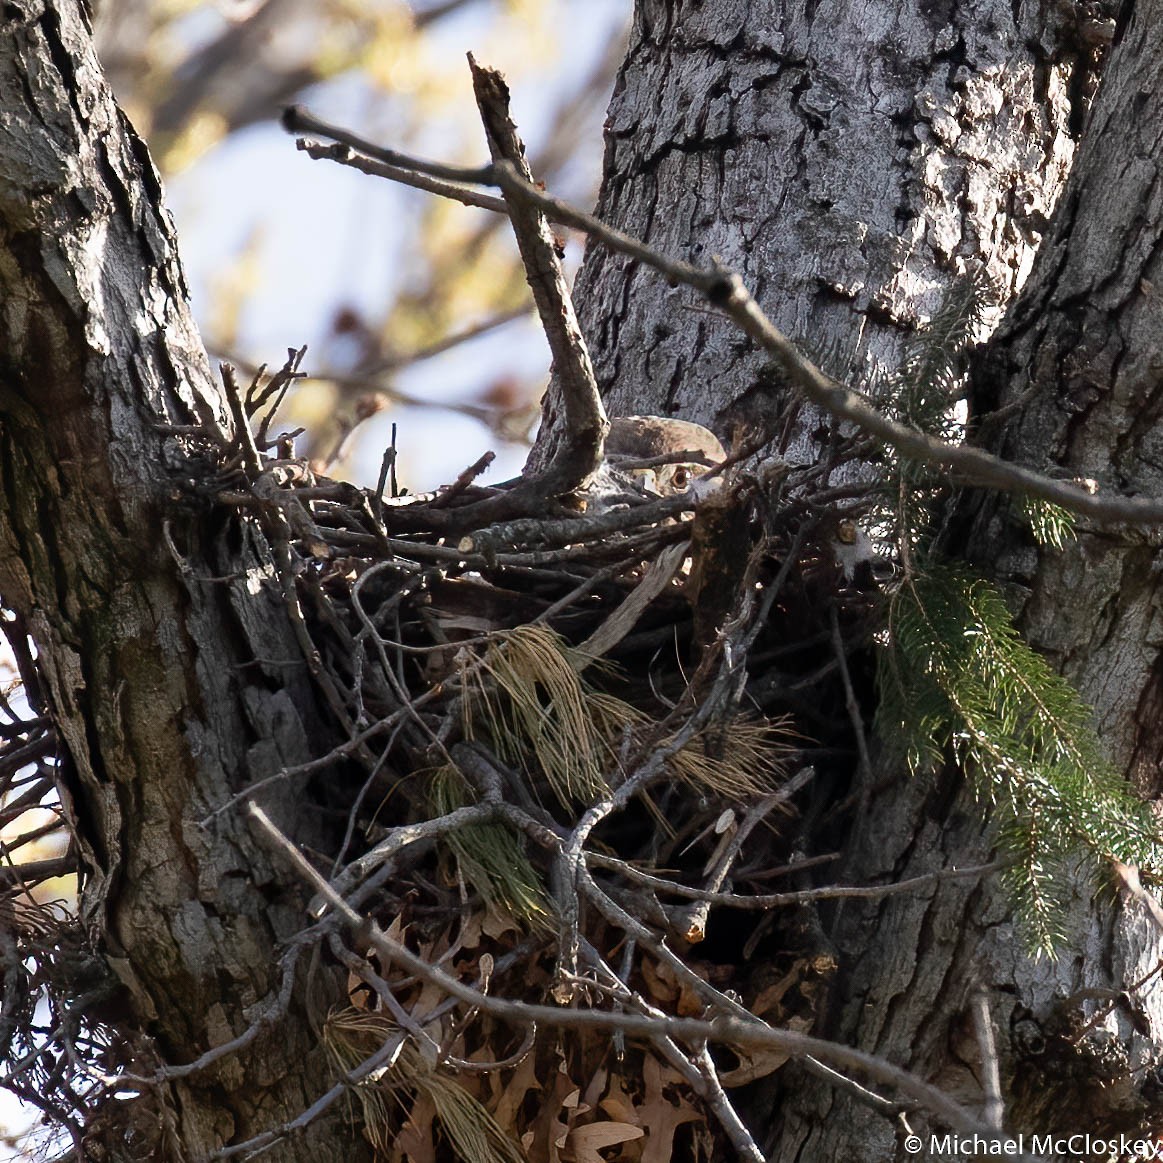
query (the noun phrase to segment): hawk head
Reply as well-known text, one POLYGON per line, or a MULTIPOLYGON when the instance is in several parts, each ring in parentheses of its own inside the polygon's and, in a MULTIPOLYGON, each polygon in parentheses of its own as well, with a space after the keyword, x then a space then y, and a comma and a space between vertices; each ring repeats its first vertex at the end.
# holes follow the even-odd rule
POLYGON ((723 461, 727 454, 718 438, 708 429, 693 422, 656 416, 625 416, 612 418, 605 445, 606 458, 612 468, 633 478, 643 487, 664 496, 672 496, 686 491, 695 480, 723 461), (671 461, 651 466, 635 463, 673 456, 671 461))

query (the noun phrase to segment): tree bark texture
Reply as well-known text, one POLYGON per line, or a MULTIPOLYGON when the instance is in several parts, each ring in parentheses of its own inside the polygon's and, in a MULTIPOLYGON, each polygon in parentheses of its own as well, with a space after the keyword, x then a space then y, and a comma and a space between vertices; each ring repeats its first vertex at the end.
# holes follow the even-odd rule
MULTIPOLYGON (((1006 294, 1028 275, 1039 233, 1058 198, 1073 153, 1071 83, 1076 54, 1062 48, 1061 15, 1052 4, 888 4, 873 0, 830 0, 814 4, 639 0, 630 44, 607 117, 606 171, 598 215, 671 256, 705 264, 716 257, 738 272, 772 319, 840 378, 860 384, 876 366, 895 366, 903 339, 936 307, 956 270, 980 264, 1006 294)), ((678 414, 727 431, 733 419, 765 419, 776 405, 757 374, 765 358, 688 288, 664 288, 654 274, 595 245, 589 249, 577 294, 594 361, 611 413, 678 414)))
MULTIPOLYGON (((0 20, 0 571, 4 602, 27 619, 47 681, 47 698, 69 755, 60 780, 82 844, 87 874, 81 898, 84 916, 127 990, 133 1025, 152 1036, 165 1063, 182 1064, 243 1032, 278 990, 277 944, 302 928, 301 902, 285 868, 274 866, 236 811, 205 826, 199 822, 247 782, 309 757, 308 739, 328 737, 263 544, 195 499, 179 505, 188 481, 188 454, 159 425, 223 425, 222 403, 186 303, 186 290, 158 178, 143 144, 116 108, 93 54, 87 15, 80 1, 9 0, 0 20)), ((329 1071, 308 1024, 305 989, 299 989, 279 1033, 161 1090, 162 1131, 139 1130, 135 1158, 197 1157, 295 1116, 326 1088, 329 1071)), ((276 792, 269 805, 287 831, 310 837, 289 788, 276 792)), ((282 1157, 349 1159, 354 1151, 344 1136, 282 1157)), ((105 1144, 115 1157, 132 1154, 126 1142, 105 1144)))
MULTIPOLYGON (((1137 3, 1121 29, 1069 183, 1026 288, 991 344, 976 378, 981 409, 998 404, 1002 423, 982 428, 991 445, 1010 459, 1095 480, 1103 493, 1163 493, 1160 434, 1163 321, 1157 287, 1162 276, 1163 194, 1159 184, 1160 118, 1163 114, 1163 4, 1137 3)), ((1109 754, 1143 796, 1159 800, 1162 729, 1159 532, 1132 527, 1086 529, 1061 553, 1034 552, 1028 538, 994 497, 967 503, 965 555, 990 567, 1007 587, 1027 639, 1067 675, 1095 709, 1096 723, 1109 754)), ((1163 996, 1155 975, 1160 962, 1160 933, 1151 911, 1135 893, 1111 892, 1079 900, 1077 956, 1063 958, 1051 980, 1025 986, 1018 1000, 1035 1011, 1057 1004, 1057 1020, 1078 1028, 1085 1008, 1077 999, 1084 990, 1128 988, 1129 1000, 1046 1070, 1018 1053, 1017 1064, 1032 1066, 1018 1097, 1038 1114, 1072 1104, 1088 1118, 1158 1127, 1163 1110, 1155 1074, 1163 1045, 1163 996), (1090 1067, 1078 1082, 1078 1062, 1090 1067)), ((1004 964, 996 947, 988 953, 993 974, 1004 964)))
MULTIPOLYGON (((1096 27, 1063 5, 849 2, 794 4, 638 0, 630 47, 610 108, 600 217, 676 257, 706 262, 717 256, 741 273, 769 315, 838 376, 859 387, 877 366, 894 367, 904 341, 961 269, 984 268, 1008 305, 1026 282, 976 379, 975 411, 1017 405, 980 429, 983 442, 1020 462, 1099 479, 1102 488, 1162 492, 1158 428, 1161 332, 1158 304, 1160 5, 1139 3, 1122 18, 1095 109, 1085 117, 1094 81, 1096 27)), ((839 954, 840 972, 816 1028, 922 1074, 971 1106, 983 1103, 980 1056, 969 1015, 973 991, 984 986, 999 1040, 1007 1126, 1013 1130, 1139 1132, 1159 1121, 1151 1070, 1159 1058, 1163 1000, 1157 987, 1133 988, 1159 962, 1159 935, 1128 894, 1100 893, 1081 872, 1075 887, 1071 941, 1057 962, 1029 958, 994 885, 949 881, 922 898, 893 897, 821 911, 822 938, 839 954)), ((946 548, 1007 585, 1032 644, 1048 653, 1096 707, 1098 726, 1111 754, 1145 793, 1158 794, 1159 726, 1157 537, 1141 530, 1086 530, 1064 554, 1038 549, 1006 499, 967 497, 946 548)), ((610 414, 659 411, 706 422, 727 437, 735 420, 770 421, 784 402, 758 373, 765 357, 685 288, 668 288, 647 269, 591 246, 576 296, 610 414)), ((991 843, 983 814, 954 772, 919 780, 889 770, 847 843, 843 880, 881 882, 990 859, 991 843)), ((903 1125, 795 1064, 753 1096, 772 1160, 885 1159, 900 1150, 903 1125)), ((813 424, 801 424, 788 457, 811 458, 813 424)))
MULTIPOLYGON (((251 527, 217 517, 184 490, 188 451, 158 425, 225 425, 220 400, 188 312, 170 224, 147 152, 116 110, 93 59, 83 6, 63 0, 7 0, 0 14, 0 593, 31 625, 70 762, 62 773, 90 871, 81 903, 127 990, 135 1021, 169 1063, 187 1062, 242 1032, 278 990, 278 945, 302 928, 301 897, 234 813, 199 823, 242 786, 317 753, 334 735, 292 631, 270 552, 251 527)), ((1008 302, 1035 271, 995 340, 974 392, 977 412, 1021 403, 1009 422, 983 426, 983 438, 1012 458, 1098 479, 1103 487, 1160 490, 1158 252, 1159 0, 1140 0, 1116 45, 1066 193, 1092 71, 1091 33, 1066 4, 830 2, 782 6, 766 0, 640 0, 630 49, 611 107, 601 216, 674 256, 735 266, 775 320, 850 383, 894 364, 904 343, 961 269, 983 266, 1008 302)), ((1157 964, 1158 943, 1135 902, 1078 881, 1074 942, 1057 963, 1030 961, 993 886, 947 881, 925 898, 898 897, 821 912, 818 924, 842 965, 817 1029, 924 1074, 967 1103, 981 1102, 978 1053, 968 1017, 971 991, 984 985, 999 1035, 1008 1119, 1018 1128, 1094 1130, 1139 1129, 1156 1117, 1143 1068, 1156 1060, 1159 991, 1136 993, 1087 1031, 1097 991, 1120 991, 1157 964)), ((1029 634, 1094 701, 1111 752, 1143 790, 1155 794, 1159 754, 1155 542, 1140 530, 1085 532, 1066 554, 1039 553, 1000 501, 968 498, 949 546, 1007 584, 1029 634)), ((677 414, 718 428, 768 419, 784 404, 761 373, 764 358, 691 293, 594 247, 578 287, 578 306, 611 411, 677 414)), ((165 1127, 144 1154, 199 1156, 293 1118, 327 1087, 328 1071, 312 1032, 309 983, 303 980, 276 1034, 164 1088, 165 1127)), ((912 782, 889 773, 847 844, 844 880, 890 880, 989 858, 989 833, 955 772, 912 782)), ((897 1150, 898 1125, 800 1066, 787 1065, 764 1094, 771 1159, 885 1159, 897 1150)), ((347 1159, 360 1149, 335 1125, 282 1149, 282 1158, 347 1159)), ((290 786, 263 800, 285 831, 311 841, 290 786)), ((788 455, 811 457, 813 424, 803 423, 788 455)), ((318 979, 322 1005, 337 991, 318 979)))

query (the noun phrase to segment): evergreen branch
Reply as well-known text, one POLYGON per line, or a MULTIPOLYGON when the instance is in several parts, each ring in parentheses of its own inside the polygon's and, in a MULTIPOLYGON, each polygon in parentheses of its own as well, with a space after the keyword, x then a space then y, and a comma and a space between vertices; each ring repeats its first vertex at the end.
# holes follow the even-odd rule
POLYGON ((914 578, 893 597, 889 634, 881 653, 879 669, 882 698, 877 726, 883 740, 897 736, 911 768, 938 761, 948 747, 973 781, 978 796, 995 806, 1000 848, 1014 860, 1004 875, 1020 922, 1036 949, 1049 953, 1059 937, 1065 907, 1063 866, 1078 856, 1112 858, 1128 864, 1160 863, 1160 837, 1151 813, 1104 758, 1091 725, 1091 713, 1070 685, 1027 645, 1014 627, 1001 595, 988 584, 949 567, 934 567, 914 578))

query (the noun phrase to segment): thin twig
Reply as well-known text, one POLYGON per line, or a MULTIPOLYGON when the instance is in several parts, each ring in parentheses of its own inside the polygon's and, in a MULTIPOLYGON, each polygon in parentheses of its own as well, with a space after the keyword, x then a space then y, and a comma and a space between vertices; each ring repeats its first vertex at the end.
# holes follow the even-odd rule
POLYGON ((872 1108, 882 1115, 889 1118, 899 1114, 902 1109, 901 1104, 888 1100, 843 1074, 809 1056, 804 1056, 802 1060, 806 1069, 823 1078, 831 1085, 843 1093, 847 1093, 860 1102, 872 1108))
MULTIPOLYGON (((771 812, 786 802, 815 776, 815 768, 805 767, 774 793, 764 797, 749 809, 707 876, 704 890, 711 894, 719 892, 726 881, 732 865, 739 855, 746 840, 757 825, 771 812)), ((672 915, 672 924, 686 940, 696 943, 704 939, 711 906, 710 899, 703 897, 692 904, 675 910, 672 915)))
POLYGON ((455 481, 445 489, 438 493, 437 497, 431 502, 431 508, 445 508, 449 503, 462 493, 481 475, 485 472, 496 458, 496 453, 492 451, 487 451, 476 461, 459 474, 455 481))
POLYGON ((201 820, 200 825, 205 828, 220 816, 232 810, 265 789, 285 780, 315 774, 345 759, 360 754, 373 739, 387 731, 394 730, 401 720, 418 707, 439 698, 442 692, 434 688, 416 697, 409 708, 402 708, 384 717, 316 759, 282 769, 256 781, 229 798, 201 820))
POLYGON ((887 896, 916 892, 948 880, 981 878, 1002 870, 1010 864, 1010 860, 999 860, 987 864, 945 869, 885 885, 831 885, 782 893, 754 895, 710 891, 685 885, 644 871, 622 860, 595 852, 585 852, 585 858, 588 865, 617 872, 629 880, 662 893, 743 910, 761 911, 779 907, 790 907, 823 900, 862 899, 877 900, 887 896))
POLYGON ((350 1089, 358 1085, 381 1067, 391 1062, 396 1054, 405 1035, 401 1031, 388 1039, 384 1045, 356 1067, 345 1074, 341 1080, 292 1120, 243 1142, 218 1149, 206 1157, 211 1161, 229 1159, 245 1154, 249 1156, 255 1155, 284 1139, 302 1132, 350 1089))
MULTIPOLYGON (((365 877, 406 847, 426 839, 441 837, 469 824, 490 822, 497 817, 496 806, 488 801, 455 809, 446 815, 391 829, 387 837, 366 853, 348 864, 333 880, 330 886, 333 893, 346 894, 365 877)), ((316 919, 324 915, 329 896, 314 898, 307 911, 316 919)))
POLYGON ((981 1059, 981 1083, 985 1099, 983 1117, 987 1125, 999 1132, 1003 1126, 1004 1106, 1001 1090, 999 1062, 988 1000, 984 989, 978 987, 973 993, 970 1002, 975 1034, 981 1059))
POLYGON ((382 526, 383 522, 384 502, 384 490, 387 484, 389 473, 395 464, 396 452, 395 447, 387 447, 384 452, 373 500, 373 510, 377 523, 382 526))
POLYGON ((484 176, 489 172, 489 167, 472 170, 435 163, 417 165, 416 160, 408 155, 375 145, 343 128, 331 125, 317 118, 301 105, 292 105, 285 109, 281 118, 283 128, 293 134, 313 134, 342 143, 363 154, 386 164, 450 181, 479 185, 488 183, 484 176))
POLYGON ((859 760, 859 810, 862 817, 866 809, 874 778, 861 709, 853 685, 847 663, 847 655, 840 627, 837 605, 833 604, 830 610, 832 644, 845 695, 845 707, 855 736, 859 760))
MULTIPOLYGON (((341 143, 325 145, 300 138, 296 147, 313 159, 330 161, 359 171, 370 176, 382 178, 459 202, 467 206, 485 209, 504 215, 508 215, 508 207, 504 198, 482 193, 474 187, 429 176, 405 167, 393 165, 353 153, 351 146, 341 143)), ((316 132, 305 128, 292 128, 284 114, 284 124, 293 132, 316 132)))
POLYGON ((262 460, 249 425, 249 418, 246 411, 241 390, 238 383, 235 369, 230 363, 224 363, 219 367, 225 394, 230 408, 234 427, 233 439, 235 448, 241 454, 243 465, 252 480, 258 478, 262 473, 263 467, 262 460))
POLYGON ((704 1081, 703 1097, 725 1131, 739 1157, 752 1163, 765 1163, 765 1157, 747 1128, 739 1117, 722 1086, 718 1076, 718 1071, 705 1043, 699 1050, 694 1061, 704 1081))

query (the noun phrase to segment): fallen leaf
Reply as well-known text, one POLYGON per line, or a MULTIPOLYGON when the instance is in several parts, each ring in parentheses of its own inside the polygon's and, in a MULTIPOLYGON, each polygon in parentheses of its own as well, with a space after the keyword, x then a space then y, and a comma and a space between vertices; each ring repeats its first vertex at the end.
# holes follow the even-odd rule
MULTIPOLYGON (((732 1048, 732 1052, 738 1058, 739 1064, 731 1070, 719 1073, 719 1081, 725 1087, 737 1087, 768 1075, 781 1067, 791 1055, 781 1050, 759 1048, 749 1051, 732 1048)), ((813 1024, 811 1019, 800 1017, 792 1017, 782 1028, 798 1032, 807 1032, 813 1024)))
POLYGON ((603 1066, 598 1066, 585 1090, 582 1100, 588 1111, 598 1106, 601 1097, 605 1091, 608 1077, 608 1070, 603 1066))
POLYGON ((643 1137, 644 1132, 641 1128, 627 1123, 615 1122, 599 1122, 573 1128, 569 1133, 566 1145, 567 1152, 572 1153, 573 1163, 608 1163, 600 1153, 600 1149, 643 1137))
POLYGON ((521 934, 521 927, 509 912, 497 908, 489 908, 480 927, 486 935, 494 939, 499 939, 510 932, 521 934))
POLYGON ((562 1163, 561 1149, 568 1135, 570 1119, 573 1113, 567 1104, 576 1103, 579 1089, 568 1076, 563 1063, 559 1063, 531 1127, 533 1135, 527 1147, 530 1163, 562 1163))
POLYGON ((536 1052, 530 1052, 522 1059, 491 1113, 506 1133, 513 1134, 517 1128, 516 1120, 528 1092, 532 1090, 541 1090, 541 1085, 537 1073, 536 1052))
POLYGON ((598 1104, 599 1108, 614 1121, 631 1123, 633 1125, 641 1125, 639 1112, 626 1090, 624 1080, 620 1074, 611 1076, 609 1086, 605 1095, 598 1104))
POLYGON ((393 1154, 395 1158, 406 1159, 410 1163, 436 1163, 434 1132, 434 1122, 436 1107, 429 1096, 421 1092, 417 1096, 412 1106, 408 1119, 395 1139, 393 1154))
POLYGON ((702 1120, 702 1115, 682 1093, 681 1076, 649 1054, 643 1062, 643 1076, 646 1090, 645 1099, 639 1110, 641 1122, 648 1134, 640 1163, 669 1163, 673 1155, 673 1142, 675 1131, 684 1123, 702 1120), (664 1092, 664 1086, 680 1083, 678 1101, 673 1103, 664 1092))

